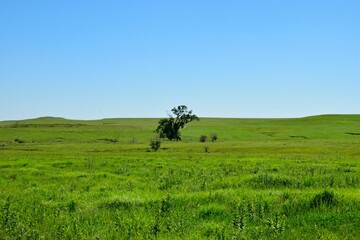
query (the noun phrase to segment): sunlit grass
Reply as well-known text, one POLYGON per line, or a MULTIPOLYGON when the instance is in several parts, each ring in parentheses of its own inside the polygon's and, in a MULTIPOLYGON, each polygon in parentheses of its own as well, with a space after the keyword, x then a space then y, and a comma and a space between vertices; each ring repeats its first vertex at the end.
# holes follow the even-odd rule
POLYGON ((216 239, 287 239, 291 238, 358 239, 360 235, 360 177, 359 173, 360 147, 360 136, 348 133, 360 133, 360 115, 339 115, 296 119, 204 119, 183 129, 181 142, 163 142, 157 152, 149 151, 149 144, 154 135, 157 119, 108 119, 97 121, 72 121, 61 119, 44 118, 33 120, 0 123, 0 239, 37 239, 43 237, 47 239, 142 239, 146 238, 199 239, 209 238, 216 239), (219 136, 215 142, 208 141, 203 143, 199 141, 200 135, 210 136, 215 133, 219 136))

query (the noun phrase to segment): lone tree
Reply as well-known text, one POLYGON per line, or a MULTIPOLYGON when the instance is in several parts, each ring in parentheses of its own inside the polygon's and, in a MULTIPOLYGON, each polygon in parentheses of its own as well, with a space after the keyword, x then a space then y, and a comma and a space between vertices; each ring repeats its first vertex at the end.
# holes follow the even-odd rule
POLYGON ((188 111, 187 106, 183 105, 179 105, 181 106, 176 107, 171 110, 172 114, 168 114, 170 118, 164 118, 159 121, 159 125, 155 131, 159 134, 160 138, 165 138, 165 137, 170 140, 174 140, 175 139, 176 141, 181 140, 181 135, 179 131, 182 128, 188 123, 194 120, 199 120, 199 118, 194 114, 192 114, 192 110, 188 111))

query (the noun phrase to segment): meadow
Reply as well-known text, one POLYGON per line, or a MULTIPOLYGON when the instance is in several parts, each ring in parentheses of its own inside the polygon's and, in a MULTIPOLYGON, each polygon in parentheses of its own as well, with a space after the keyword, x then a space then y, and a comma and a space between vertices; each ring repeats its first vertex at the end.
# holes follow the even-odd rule
POLYGON ((68 120, 48 117, 29 120, 0 122, 0 239, 236 239, 360 239, 360 115, 323 115, 311 117, 292 119, 223 119, 201 118, 199 122, 192 122, 182 129, 182 141, 163 141, 158 151, 151 151, 149 141, 154 137, 158 119, 108 119, 89 121, 68 120), (201 135, 209 136, 205 143, 198 141, 201 135), (210 136, 215 133, 219 138, 214 142, 210 142, 210 136))

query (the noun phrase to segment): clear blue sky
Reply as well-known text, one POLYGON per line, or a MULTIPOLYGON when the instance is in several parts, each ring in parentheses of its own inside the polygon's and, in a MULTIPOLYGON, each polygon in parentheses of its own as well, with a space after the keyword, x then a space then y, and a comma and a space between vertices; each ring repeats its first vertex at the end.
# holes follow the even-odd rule
POLYGON ((65 0, 57 1, 28 1, 0 1, 0 120, 32 118, 42 116, 58 116, 75 119, 95 119, 109 117, 162 117, 174 106, 185 104, 200 116, 225 117, 293 117, 331 113, 360 113, 360 0, 338 0, 299 0, 270 1, 242 0, 226 1, 198 0, 88 1, 65 0))

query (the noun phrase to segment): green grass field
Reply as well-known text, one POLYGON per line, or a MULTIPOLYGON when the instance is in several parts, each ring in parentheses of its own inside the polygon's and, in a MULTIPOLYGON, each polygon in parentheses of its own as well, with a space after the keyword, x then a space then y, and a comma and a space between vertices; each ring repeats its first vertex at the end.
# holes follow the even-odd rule
POLYGON ((30 120, 0 122, 0 239, 145 239, 149 238, 172 239, 360 239, 360 115, 325 115, 295 119, 204 119, 189 124, 182 131, 182 142, 163 141, 160 149, 156 152, 149 150, 149 142, 153 138, 158 119, 108 119, 93 121, 79 121, 56 118, 42 118, 30 120), (218 134, 218 141, 201 143, 199 137, 206 134, 209 138, 212 133, 218 134))

